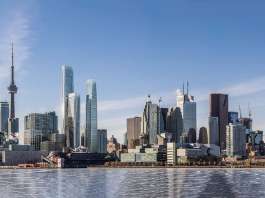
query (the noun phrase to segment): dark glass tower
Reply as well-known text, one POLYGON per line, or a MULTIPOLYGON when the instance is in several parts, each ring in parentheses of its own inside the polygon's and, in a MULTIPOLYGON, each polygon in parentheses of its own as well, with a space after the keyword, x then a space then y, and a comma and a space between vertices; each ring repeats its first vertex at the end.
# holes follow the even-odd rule
POLYGON ((11 74, 11 80, 10 84, 8 88, 8 91, 10 95, 10 101, 9 106, 10 104, 9 111, 8 128, 8 135, 12 135, 17 132, 18 132, 18 118, 15 117, 15 95, 17 92, 17 86, 15 85, 14 72, 14 59, 13 46, 13 42, 12 45, 12 57, 11 74))
POLYGON ((212 93, 214 94, 210 94, 210 117, 218 117, 219 131, 219 146, 220 146, 222 150, 226 149, 226 127, 228 124, 228 95, 226 94, 212 93))

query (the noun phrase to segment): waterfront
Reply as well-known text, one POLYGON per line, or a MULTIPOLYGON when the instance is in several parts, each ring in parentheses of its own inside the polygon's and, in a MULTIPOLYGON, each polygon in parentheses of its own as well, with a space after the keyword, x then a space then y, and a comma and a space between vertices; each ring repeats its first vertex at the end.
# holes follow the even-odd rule
POLYGON ((62 198, 79 197, 137 197, 189 197, 193 198, 208 197, 265 197, 264 185, 265 179, 265 169, 192 169, 156 168, 154 169, 150 168, 132 169, 91 168, 89 169, 29 169, 7 170, 0 170, 0 188, 1 190, 0 197, 64 197, 62 198))

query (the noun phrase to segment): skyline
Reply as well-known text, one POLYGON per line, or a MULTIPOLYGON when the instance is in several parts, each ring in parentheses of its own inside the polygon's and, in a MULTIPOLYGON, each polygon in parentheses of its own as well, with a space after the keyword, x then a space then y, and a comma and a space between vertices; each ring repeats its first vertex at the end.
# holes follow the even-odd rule
POLYGON ((81 95, 81 117, 84 124, 85 94, 85 80, 90 79, 95 79, 98 87, 98 113, 99 128, 107 128, 109 137, 113 134, 121 141, 126 130, 126 118, 133 116, 141 115, 147 94, 151 94, 153 102, 157 103, 159 96, 163 99, 162 106, 176 105, 176 97, 175 90, 182 87, 182 82, 189 80, 191 87, 191 94, 195 96, 197 107, 198 128, 202 126, 207 126, 208 110, 208 96, 210 92, 221 92, 228 93, 230 97, 230 110, 237 110, 240 103, 245 117, 247 114, 248 102, 253 112, 254 128, 264 130, 265 126, 263 122, 265 109, 264 100, 265 84, 265 73, 263 53, 264 49, 262 33, 265 33, 260 16, 264 16, 260 5, 230 3, 227 9, 223 4, 187 3, 178 3, 170 2, 160 8, 160 2, 154 2, 150 10, 145 6, 149 5, 146 1, 142 4, 128 1, 129 6, 121 2, 102 6, 95 2, 82 2, 78 4, 64 3, 59 11, 58 5, 50 6, 53 1, 41 2, 28 1, 24 6, 16 0, 15 8, 9 9, 14 5, 6 1, 1 1, 0 12, 4 14, 0 19, 0 25, 4 30, 0 35, 0 85, 0 100, 8 100, 6 88, 8 86, 9 68, 11 64, 10 55, 10 44, 12 39, 15 45, 16 83, 20 89, 17 98, 17 115, 21 120, 22 127, 24 115, 33 112, 46 112, 54 109, 60 116, 59 109, 60 105, 59 84, 60 68, 62 64, 72 65, 75 75, 76 92, 81 95), (210 19, 214 14, 210 7, 219 13, 223 13, 222 17, 216 19, 217 23, 210 19), (239 12, 234 16, 232 12, 234 7, 239 5, 239 12), (75 18, 79 19, 83 15, 80 24, 74 24, 75 18), (57 16, 60 23, 56 24, 51 20, 57 16), (245 11, 253 13, 245 20, 245 11), (216 28, 212 33, 206 32, 212 28, 216 28), (103 10, 107 11, 106 16, 101 14, 103 10), (52 8, 51 12, 47 14, 47 8, 52 8), (217 75, 226 79, 216 79, 217 75), (94 9, 90 14, 90 6, 94 9), (196 11, 196 5, 201 9, 196 11), (253 24, 247 24, 250 20, 253 24), (257 32, 255 25, 259 27, 257 32), (240 32, 240 38, 236 37, 240 32), (205 23, 199 24, 200 20, 205 23), (152 20, 156 21, 155 25, 152 20))

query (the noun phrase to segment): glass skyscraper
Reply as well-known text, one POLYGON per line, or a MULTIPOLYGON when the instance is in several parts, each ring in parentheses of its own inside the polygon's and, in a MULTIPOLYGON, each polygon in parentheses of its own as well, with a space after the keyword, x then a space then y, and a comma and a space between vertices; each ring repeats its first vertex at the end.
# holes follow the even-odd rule
POLYGON ((0 102, 0 132, 8 132, 8 126, 9 110, 9 103, 7 102, 0 102))
POLYGON ((66 99, 69 93, 73 93, 74 91, 74 82, 73 70, 71 66, 63 65, 61 68, 61 106, 61 113, 62 117, 61 124, 61 129, 62 127, 61 133, 64 133, 65 125, 66 112, 65 105, 66 99))
POLYGON ((80 146, 81 145, 80 142, 80 96, 75 93, 72 93, 68 94, 68 127, 70 136, 70 140, 71 144, 69 146, 72 148, 76 148, 80 146))
POLYGON ((187 133, 192 129, 196 130, 197 129, 196 110, 196 103, 193 96, 189 95, 188 91, 187 89, 187 93, 184 93, 184 89, 182 93, 178 90, 177 93, 177 107, 179 107, 182 115, 183 123, 183 132, 187 133))
POLYGON ((93 80, 87 80, 86 83, 86 124, 85 141, 85 145, 89 150, 91 152, 96 153, 94 152, 99 152, 98 144, 97 125, 97 97, 96 82, 93 80))

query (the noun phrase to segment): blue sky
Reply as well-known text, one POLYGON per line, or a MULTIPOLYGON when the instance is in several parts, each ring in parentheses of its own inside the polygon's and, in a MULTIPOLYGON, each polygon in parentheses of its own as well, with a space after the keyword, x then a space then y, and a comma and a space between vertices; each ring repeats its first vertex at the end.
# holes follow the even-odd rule
POLYGON ((60 65, 69 64, 74 68, 75 76, 75 87, 84 104, 85 80, 92 78, 96 80, 98 89, 99 127, 108 129, 108 135, 114 134, 122 141, 122 135, 126 130, 126 117, 140 115, 145 102, 146 95, 150 93, 155 103, 158 97, 162 97, 164 106, 175 105, 175 91, 182 86, 183 81, 190 80, 191 91, 198 103, 198 126, 207 125, 208 109, 208 93, 213 92, 222 92, 230 94, 230 110, 237 110, 240 103, 246 116, 249 102, 253 113, 254 127, 258 129, 265 129, 264 117, 265 107, 264 99, 265 93, 265 1, 251 2, 247 1, 185 0, 173 1, 139 0, 131 1, 127 0, 97 1, 67 1, 59 0, 33 1, 0 0, 0 100, 6 100, 10 61, 10 41, 13 40, 15 45, 15 60, 17 83, 19 90, 17 98, 17 111, 22 123, 24 115, 31 112, 43 112, 51 110, 58 110, 59 101, 59 85, 60 65))

